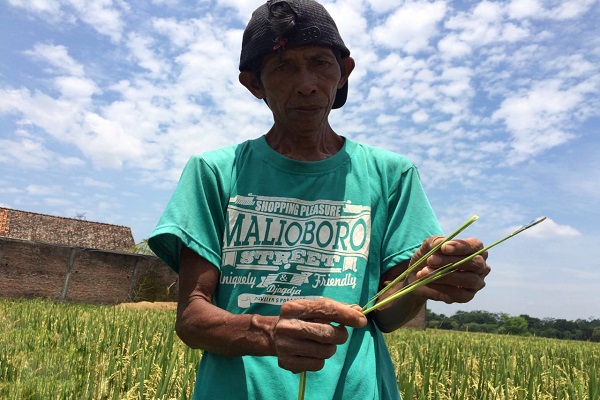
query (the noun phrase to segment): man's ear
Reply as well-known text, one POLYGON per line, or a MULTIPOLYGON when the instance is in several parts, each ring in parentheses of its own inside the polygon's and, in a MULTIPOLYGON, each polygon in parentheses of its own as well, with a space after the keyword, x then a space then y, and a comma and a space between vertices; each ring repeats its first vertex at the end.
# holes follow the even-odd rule
POLYGON ((265 95, 263 87, 257 78, 255 73, 251 72, 243 71, 245 72, 240 72, 239 77, 239 82, 249 90, 256 98, 260 99, 264 99, 265 95))
POLYGON ((341 89, 347 82, 350 75, 354 69, 355 67, 355 62, 353 58, 351 57, 345 57, 340 60, 341 72, 342 75, 337 89, 341 89))

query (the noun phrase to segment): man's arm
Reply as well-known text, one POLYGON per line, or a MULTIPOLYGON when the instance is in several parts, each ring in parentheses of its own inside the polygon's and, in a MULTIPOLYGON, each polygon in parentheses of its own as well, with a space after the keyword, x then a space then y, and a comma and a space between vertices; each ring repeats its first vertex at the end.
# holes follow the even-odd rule
POLYGON ((272 332, 278 318, 247 314, 235 315, 215 306, 212 297, 216 290, 219 279, 219 272, 216 267, 206 260, 184 246, 181 252, 179 274, 179 294, 177 311, 176 330, 178 335, 189 347, 202 349, 214 353, 226 356, 257 355, 275 355, 272 332))
POLYGON ((359 307, 353 307, 328 299, 323 299, 315 301, 297 300, 284 303, 279 316, 263 316, 255 314, 233 314, 214 305, 213 298, 219 279, 219 272, 216 267, 190 249, 182 247, 179 271, 179 294, 176 327, 177 335, 189 346, 225 356, 253 355, 258 356, 277 356, 281 367, 295 372, 319 370, 323 367, 325 360, 335 354, 336 346, 345 342, 348 336, 345 326, 363 327, 367 322, 359 307))
MULTIPOLYGON (((428 299, 412 291, 412 293, 402 296, 396 300, 376 310, 374 315, 374 319, 379 328, 384 332, 390 332, 399 328, 416 316, 427 300, 428 299)), ((409 266, 408 260, 397 265, 384 274, 381 280, 380 289, 386 286, 403 273, 409 266)), ((388 297, 407 284, 407 280, 405 279, 383 295, 377 300, 380 301, 388 297)))
MULTIPOLYGON (((464 303, 470 301, 485 285, 485 277, 492 271, 486 261, 488 256, 486 252, 481 255, 474 257, 471 261, 460 266, 460 269, 450 274, 397 299, 377 310, 374 317, 379 328, 384 332, 390 332, 400 327, 409 321, 416 315, 427 300, 443 301, 447 303, 464 303)), ((455 239, 444 244, 442 248, 429 257, 421 268, 412 273, 402 282, 379 299, 382 300, 395 292, 399 289, 432 272, 436 269, 459 260, 483 248, 483 244, 478 239, 471 238, 467 239, 455 239)), ((443 237, 435 236, 427 239, 423 242, 421 248, 415 252, 410 261, 403 262, 394 267, 382 276, 380 285, 382 289, 407 269, 411 265, 432 249, 443 237)))

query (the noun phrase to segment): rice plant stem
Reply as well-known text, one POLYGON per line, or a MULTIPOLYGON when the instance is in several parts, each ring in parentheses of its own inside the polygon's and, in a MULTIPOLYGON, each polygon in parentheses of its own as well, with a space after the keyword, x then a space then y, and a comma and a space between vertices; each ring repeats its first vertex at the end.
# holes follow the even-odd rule
POLYGON ((453 239, 479 218, 477 215, 474 215, 456 230, 435 246, 428 252, 414 263, 405 271, 382 289, 365 304, 363 308, 363 311, 369 308, 370 305, 375 302, 378 298, 404 279, 412 272, 422 264, 434 253, 442 247, 442 245, 453 239))
POLYGON ((454 263, 448 264, 425 276, 420 278, 406 286, 387 298, 382 300, 369 308, 363 308, 363 314, 367 314, 374 311, 380 307, 393 301, 402 296, 411 292, 420 287, 428 284, 456 270, 461 265, 471 260, 475 257, 485 252, 507 240, 524 231, 540 223, 546 219, 545 217, 541 217, 520 228, 501 239, 496 241, 476 252, 454 263))
MULTIPOLYGON (((420 258, 389 284, 381 290, 373 297, 369 301, 362 309, 363 314, 365 315, 413 291, 422 286, 426 285, 455 271, 461 265, 471 260, 478 255, 483 253, 518 234, 544 221, 547 217, 541 217, 525 225, 508 235, 456 262, 448 264, 423 277, 418 279, 384 299, 371 306, 370 305, 378 300, 380 296, 390 290, 391 288, 404 279, 424 262, 444 244, 451 240, 463 231, 474 222, 478 219, 478 215, 474 215, 456 230, 435 246, 426 254, 420 258)), ((306 371, 300 374, 300 379, 298 395, 298 400, 304 400, 306 385, 306 371)))
POLYGON ((306 387, 306 371, 300 373, 300 379, 298 395, 298 400, 304 400, 305 393, 306 387))

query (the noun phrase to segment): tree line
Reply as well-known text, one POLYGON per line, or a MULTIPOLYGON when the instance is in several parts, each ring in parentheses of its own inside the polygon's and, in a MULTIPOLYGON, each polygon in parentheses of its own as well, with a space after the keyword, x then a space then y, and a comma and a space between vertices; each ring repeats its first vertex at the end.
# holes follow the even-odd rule
POLYGON ((493 333, 552 338, 558 339, 600 342, 600 319, 579 319, 572 321, 564 319, 545 318, 541 319, 524 314, 517 316, 511 316, 505 313, 493 313, 485 311, 457 311, 453 316, 447 316, 443 314, 437 314, 430 310, 426 311, 426 328, 464 331, 493 333))

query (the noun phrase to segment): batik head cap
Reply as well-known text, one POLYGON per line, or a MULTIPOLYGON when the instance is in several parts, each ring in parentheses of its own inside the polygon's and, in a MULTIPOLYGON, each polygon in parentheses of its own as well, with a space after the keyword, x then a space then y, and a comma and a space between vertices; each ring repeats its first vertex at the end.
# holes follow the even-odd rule
MULTIPOLYGON (((350 56, 350 52, 343 42, 335 22, 325 8, 317 2, 312 0, 270 0, 255 10, 244 32, 239 67, 240 71, 246 71, 255 72, 259 71, 264 56, 283 51, 287 48, 305 45, 311 45, 328 47, 340 53, 342 58, 350 56)), ((345 104, 348 90, 348 82, 337 91, 332 109, 339 108, 345 104)))

